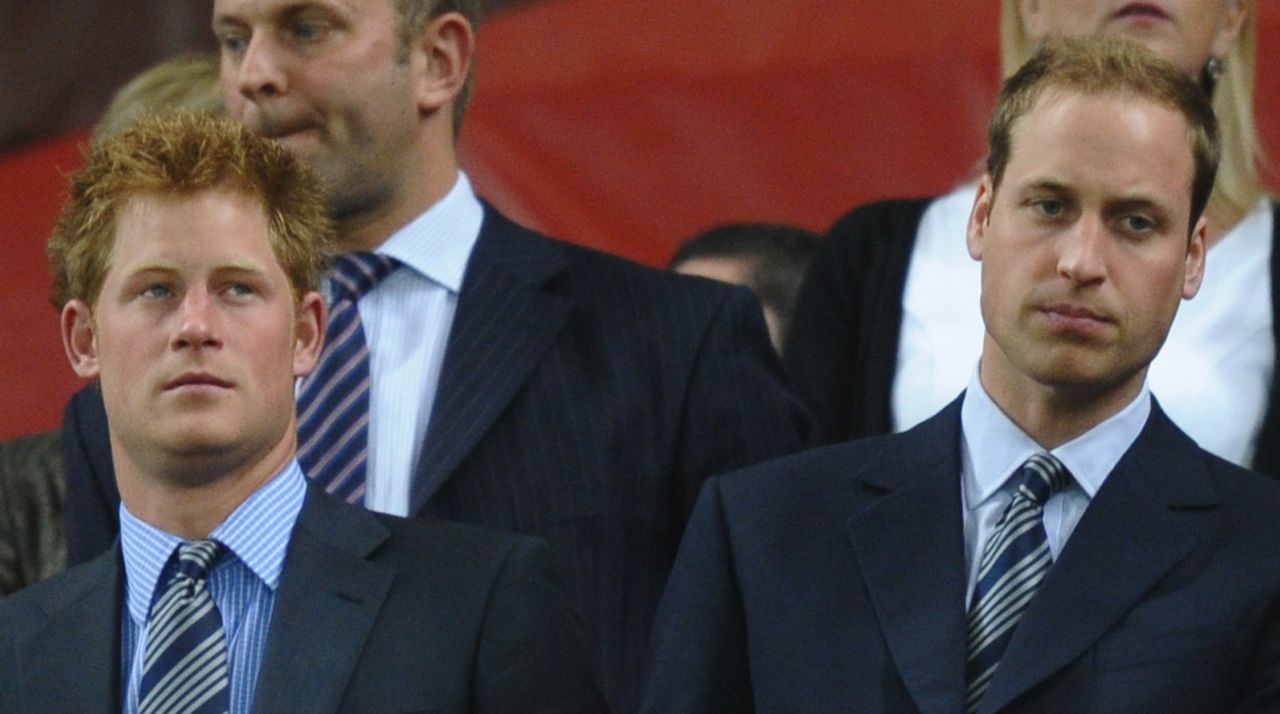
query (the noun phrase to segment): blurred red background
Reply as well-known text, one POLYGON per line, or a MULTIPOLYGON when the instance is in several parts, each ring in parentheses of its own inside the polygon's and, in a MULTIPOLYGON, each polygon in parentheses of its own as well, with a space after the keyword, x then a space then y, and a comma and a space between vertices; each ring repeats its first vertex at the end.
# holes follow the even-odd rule
MULTIPOLYGON (((481 194, 515 217, 550 234, 656 265, 662 265, 683 237, 728 220, 765 220, 823 229, 852 205, 881 197, 940 193, 969 175, 984 151, 984 123, 998 85, 997 2, 947 3, 911 0, 895 3, 744 0, 705 0, 699 4, 666 0, 546 0, 499 12, 481 28, 477 92, 462 133, 463 163, 481 194)), ((0 438, 57 427, 65 400, 79 385, 63 357, 42 249, 65 191, 65 174, 78 167, 86 129, 0 154, 0 232, 11 253, 1 269, 0 319, 10 330, 0 342, 0 438)), ((1275 154, 1280 143, 1280 72, 1280 45, 1269 41, 1280 28, 1280 6, 1259 2, 1259 117, 1265 145, 1275 154)))

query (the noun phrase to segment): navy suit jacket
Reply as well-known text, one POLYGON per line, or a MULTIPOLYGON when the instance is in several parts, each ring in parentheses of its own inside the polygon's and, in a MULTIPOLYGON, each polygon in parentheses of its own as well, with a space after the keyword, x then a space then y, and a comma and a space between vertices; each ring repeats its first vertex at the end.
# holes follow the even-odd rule
MULTIPOLYGON (((339 502, 311 487, 292 535, 271 620, 266 654, 258 676, 254 710, 260 712, 599 712, 605 710, 570 603, 550 576, 551 560, 544 542, 460 525, 382 516, 339 502)), ((124 576, 117 545, 93 561, 23 590, 0 603, 0 712, 120 712, 122 675, 120 633, 124 576)))
MULTIPOLYGON (((411 501, 412 512, 537 535, 548 540, 585 628, 610 703, 619 711, 633 710, 649 627, 686 520, 705 478, 800 449, 807 437, 807 417, 784 385, 757 300, 745 289, 649 269, 616 257, 542 237, 515 224, 487 205, 483 227, 467 268, 411 501)), ((116 494, 101 398, 91 389, 72 398, 64 425, 68 456, 68 547, 71 562, 79 562, 109 546, 116 529, 116 494)))
MULTIPOLYGON (((911 431, 824 448, 709 481, 694 512, 654 626, 651 671, 642 712, 960 712, 964 710, 965 564, 960 490, 960 401, 911 431)), ((1099 490, 1018 626, 979 711, 988 712, 1173 712, 1280 711, 1280 485, 1203 452, 1154 405, 1147 425, 1099 490)))

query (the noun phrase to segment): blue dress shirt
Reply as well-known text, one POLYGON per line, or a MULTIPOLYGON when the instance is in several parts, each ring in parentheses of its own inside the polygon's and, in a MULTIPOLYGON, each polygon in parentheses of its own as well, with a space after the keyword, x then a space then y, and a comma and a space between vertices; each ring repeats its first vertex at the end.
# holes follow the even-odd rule
MULTIPOLYGON (((289 465, 236 508, 228 518, 210 533, 209 538, 221 542, 227 549, 210 574, 207 586, 221 614, 228 644, 231 713, 251 712, 258 672, 264 657, 274 601, 291 535, 306 494, 305 479, 296 460, 289 465)), ((120 541, 125 571, 126 595, 122 616, 122 681, 125 714, 136 714, 150 605, 157 592, 163 590, 175 567, 174 554, 183 539, 136 519, 121 502, 120 509, 120 541)))

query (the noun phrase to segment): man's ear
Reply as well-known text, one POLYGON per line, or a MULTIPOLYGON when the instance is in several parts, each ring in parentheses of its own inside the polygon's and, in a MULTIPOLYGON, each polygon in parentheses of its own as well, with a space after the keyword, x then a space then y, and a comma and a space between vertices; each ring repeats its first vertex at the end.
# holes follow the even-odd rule
POLYGON ((1191 299, 1198 293, 1203 277, 1207 250, 1206 246, 1207 236, 1207 220, 1201 215, 1193 229, 1188 243, 1184 275, 1184 283, 1182 293, 1183 299, 1191 299))
POLYGON ((984 175, 979 184, 969 219, 967 229, 966 241, 969 254, 974 260, 981 261, 984 241, 994 198, 994 186, 990 175, 984 175))
POLYGON ((75 299, 67 303, 60 314, 60 329, 66 354, 72 368, 78 376, 89 379, 98 378, 100 370, 96 352, 96 327, 90 306, 82 300, 75 299))
POLYGON ((323 348, 327 315, 327 310, 323 297, 317 292, 312 291, 305 294, 298 304, 294 338, 293 370, 295 377, 307 376, 315 367, 323 348))
POLYGON ((465 85, 472 65, 475 49, 475 35, 471 23, 460 12, 446 12, 427 23, 410 41, 410 61, 415 79, 419 111, 425 113, 435 112, 455 101, 465 85))

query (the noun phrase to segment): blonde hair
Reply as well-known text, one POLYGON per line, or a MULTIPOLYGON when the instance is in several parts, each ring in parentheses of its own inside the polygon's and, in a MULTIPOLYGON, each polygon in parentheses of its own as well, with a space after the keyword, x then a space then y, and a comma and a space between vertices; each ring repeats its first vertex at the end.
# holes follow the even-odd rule
MULTIPOLYGON (((1218 120, 1222 152, 1211 201, 1239 216, 1249 212, 1264 194, 1258 169, 1266 160, 1257 132, 1253 107, 1256 60, 1256 19, 1255 0, 1242 0, 1245 16, 1239 34, 1226 56, 1221 59, 1224 71, 1218 82, 1212 98, 1212 104, 1218 120)), ((1001 51, 1003 76, 1009 77, 1034 54, 1034 44, 1028 37, 1019 9, 1019 0, 1002 0, 1001 51)))
POLYGON ((989 127, 989 153, 987 159, 987 172, 997 188, 1013 152, 1012 131, 1015 123, 1033 109, 1044 94, 1053 89, 1074 91, 1084 95, 1117 94, 1146 100, 1179 113, 1186 122, 1188 147, 1193 160, 1194 172, 1191 185, 1190 231, 1202 213, 1213 190, 1221 153, 1217 119, 1207 97, 1196 81, 1143 46, 1126 38, 1113 36, 1094 36, 1070 38, 1052 38, 1044 42, 1034 55, 1004 82, 989 127))
POLYGON ((100 119, 94 134, 94 142, 98 143, 118 133, 140 118, 177 110, 184 110, 222 114, 225 110, 218 84, 219 62, 216 55, 205 53, 183 53, 158 63, 135 77, 118 90, 100 119))
POLYGON ((181 112, 139 119, 120 133, 105 139, 91 150, 84 169, 72 177, 69 197, 61 212, 47 249, 54 290, 53 303, 60 309, 75 298, 94 306, 110 266, 118 218, 130 199, 139 195, 188 196, 206 191, 229 190, 238 192, 258 201, 266 214, 272 251, 287 275, 296 299, 310 291, 317 290, 331 254, 335 234, 316 180, 291 153, 225 117, 181 112))

